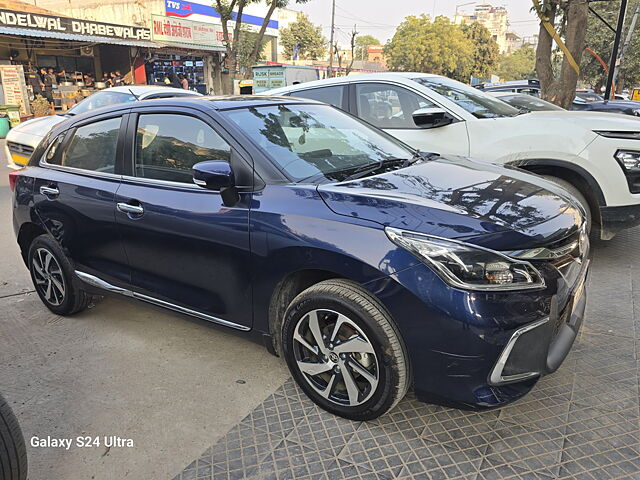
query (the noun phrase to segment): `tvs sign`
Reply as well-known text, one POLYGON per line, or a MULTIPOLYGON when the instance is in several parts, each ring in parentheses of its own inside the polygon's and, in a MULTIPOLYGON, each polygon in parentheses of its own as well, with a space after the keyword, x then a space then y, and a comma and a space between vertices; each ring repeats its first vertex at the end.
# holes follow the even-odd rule
POLYGON ((50 15, 45 15, 26 13, 9 10, 0 9, 0 26, 19 27, 24 27, 38 30, 95 36, 125 39, 148 40, 152 39, 150 29, 137 27, 103 23, 50 15))
POLYGON ((169 43, 197 45, 217 50, 224 50, 224 34, 221 26, 213 24, 199 22, 195 22, 178 18, 171 18, 155 15, 153 17, 152 40, 165 43, 169 43))

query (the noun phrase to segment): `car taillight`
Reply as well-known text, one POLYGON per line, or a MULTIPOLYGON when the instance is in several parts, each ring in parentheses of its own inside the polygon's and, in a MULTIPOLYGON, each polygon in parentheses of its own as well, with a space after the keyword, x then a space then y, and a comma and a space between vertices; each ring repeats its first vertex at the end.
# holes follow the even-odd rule
POLYGON ((16 185, 17 179, 20 175, 20 172, 25 169, 24 168, 17 170, 16 170, 9 173, 9 185, 11 192, 15 191, 15 187, 16 185))

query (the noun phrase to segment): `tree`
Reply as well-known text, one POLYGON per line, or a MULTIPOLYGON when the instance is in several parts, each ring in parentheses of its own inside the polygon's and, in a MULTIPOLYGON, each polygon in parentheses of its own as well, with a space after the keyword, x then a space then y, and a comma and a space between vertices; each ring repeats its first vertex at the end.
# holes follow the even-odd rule
POLYGON ((296 21, 292 23, 287 27, 280 30, 279 42, 283 47, 285 56, 292 58, 294 54, 294 49, 297 44, 298 56, 303 58, 316 59, 324 55, 325 50, 326 40, 322 34, 322 28, 313 24, 305 14, 299 14, 296 21))
POLYGON ((267 42, 263 37, 259 43, 257 39, 258 35, 257 33, 244 30, 241 30, 238 45, 238 66, 242 69, 247 69, 253 66, 257 61, 265 59, 264 48, 267 42), (259 45, 259 52, 258 56, 255 60, 251 57, 256 45, 259 45))
MULTIPOLYGON (((610 62, 614 37, 614 33, 600 20, 594 15, 589 15, 585 46, 600 56, 607 66, 610 62)), ((616 88, 618 92, 622 91, 625 85, 632 85, 640 83, 640 57, 632 53, 640 50, 640 29, 633 36, 627 52, 620 67, 616 88)), ((597 58, 589 53, 584 53, 581 64, 582 76, 586 84, 597 91, 606 84, 607 73, 597 58)), ((613 0, 605 4, 593 3, 592 8, 597 12, 611 25, 615 26, 620 8, 620 0, 613 0)), ((627 9, 627 15, 624 36, 628 30, 633 12, 640 0, 630 0, 627 9)))
POLYGON ((521 48, 509 54, 504 54, 499 57, 497 71, 495 72, 503 81, 520 80, 530 78, 535 78, 536 74, 535 72, 536 52, 530 45, 526 45, 521 48))
MULTIPOLYGON (((227 64, 230 72, 224 83, 220 81, 224 93, 231 93, 233 89, 233 78, 239 66, 239 50, 241 43, 242 20, 244 8, 248 5, 261 0, 214 0, 213 6, 219 14, 222 26, 226 56, 224 60, 227 64), (235 25, 231 28, 231 21, 235 21, 235 25)), ((268 8, 260 28, 256 35, 253 47, 249 52, 246 58, 246 62, 248 66, 245 78, 250 78, 252 74, 252 67, 256 62, 263 49, 263 40, 267 27, 276 8, 283 8, 290 4, 289 0, 266 0, 268 8)), ((221 76, 221 64, 216 64, 215 69, 216 76, 221 76)), ((295 0, 295 4, 305 3, 309 0, 295 0)))
POLYGON ((581 61, 587 28, 588 12, 589 5, 587 0, 542 0, 537 12, 542 21, 540 26, 539 39, 536 55, 536 68, 542 91, 542 98, 565 108, 569 108, 575 97, 575 91, 578 79, 578 73, 571 64, 570 57, 564 53, 559 73, 554 72, 553 59, 553 50, 554 39, 545 27, 544 22, 548 22, 564 40, 567 50, 578 65, 581 61))
POLYGON ((368 57, 368 47, 374 45, 381 45, 381 43, 378 39, 371 35, 362 35, 356 37, 355 42, 355 55, 356 59, 361 60, 366 60, 368 57))
POLYGON ((477 22, 462 25, 462 30, 466 36, 473 44, 473 65, 471 71, 471 75, 481 78, 486 78, 492 73, 492 69, 496 66, 499 56, 499 48, 497 43, 487 28, 483 25, 477 22))
POLYGON ((473 55, 474 47, 472 43, 459 26, 452 23, 448 18, 439 16, 432 23, 429 17, 423 14, 419 16, 409 16, 399 25, 392 39, 386 45, 384 51, 388 66, 393 70, 398 70, 424 72, 443 75, 467 82, 473 67, 473 55))

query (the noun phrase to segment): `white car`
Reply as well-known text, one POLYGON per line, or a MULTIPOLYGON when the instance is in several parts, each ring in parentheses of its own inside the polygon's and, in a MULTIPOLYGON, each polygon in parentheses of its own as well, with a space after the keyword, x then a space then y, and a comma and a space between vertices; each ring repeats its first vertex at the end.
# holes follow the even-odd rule
POLYGON ((81 101, 66 112, 56 115, 41 117, 26 121, 11 129, 6 138, 5 151, 10 167, 22 167, 27 164, 35 148, 53 126, 63 121, 68 117, 102 107, 122 103, 148 99, 190 96, 201 96, 198 92, 163 86, 132 85, 116 87, 98 91, 81 101))
POLYGON ((419 73, 382 73, 345 77, 311 82, 267 91, 265 95, 287 95, 319 100, 345 110, 382 129, 417 149, 424 151, 466 156, 519 167, 544 176, 564 187, 584 206, 589 221, 598 228, 600 239, 610 239, 620 230, 640 224, 640 119, 625 115, 576 111, 540 111, 525 113, 492 96, 462 83, 441 76, 419 73))

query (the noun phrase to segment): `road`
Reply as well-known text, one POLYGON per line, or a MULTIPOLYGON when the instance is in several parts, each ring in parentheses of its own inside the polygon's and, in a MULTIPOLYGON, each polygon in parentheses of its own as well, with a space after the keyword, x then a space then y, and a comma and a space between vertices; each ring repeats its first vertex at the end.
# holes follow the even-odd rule
POLYGON ((79 436, 116 436, 133 439, 133 447, 50 448, 28 447, 30 479, 155 479, 172 478, 249 413, 288 378, 286 366, 262 347, 218 329, 212 328, 146 305, 116 298, 106 298, 81 314, 65 318, 50 314, 33 292, 28 272, 21 260, 11 224, 11 206, 6 159, 0 158, 0 301, 0 391, 11 404, 20 422, 27 442, 33 437, 75 438, 79 436))

